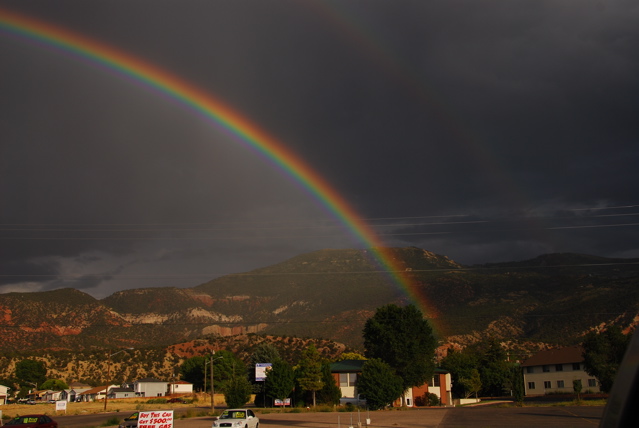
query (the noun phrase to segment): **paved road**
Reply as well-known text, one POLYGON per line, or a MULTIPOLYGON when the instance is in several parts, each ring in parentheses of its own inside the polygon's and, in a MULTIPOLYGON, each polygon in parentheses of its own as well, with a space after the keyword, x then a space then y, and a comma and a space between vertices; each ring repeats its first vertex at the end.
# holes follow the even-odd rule
POLYGON ((503 408, 490 407, 461 408, 450 409, 437 428, 458 428, 471 427, 494 428, 509 427, 526 428, 555 427, 594 428, 598 427, 605 407, 576 406, 564 407, 521 407, 503 408))
MULTIPOLYGON (((582 428, 597 428, 605 408, 585 406, 557 407, 525 407, 521 408, 511 407, 492 407, 416 409, 401 411, 395 410, 374 412, 349 413, 342 412, 324 413, 275 413, 259 414, 261 428, 289 428, 293 427, 312 428, 341 428, 358 427, 358 421, 362 422, 362 427, 366 427, 366 420, 369 416, 371 420, 370 428, 464 428, 468 427, 495 428, 509 427, 526 428, 553 427, 582 428)), ((100 426, 112 415, 103 413, 102 415, 71 416, 56 418, 61 428, 87 428, 100 426), (89 416, 93 417, 90 423, 89 416)), ((174 428, 210 428, 214 417, 198 417, 185 419, 175 419, 174 428)))

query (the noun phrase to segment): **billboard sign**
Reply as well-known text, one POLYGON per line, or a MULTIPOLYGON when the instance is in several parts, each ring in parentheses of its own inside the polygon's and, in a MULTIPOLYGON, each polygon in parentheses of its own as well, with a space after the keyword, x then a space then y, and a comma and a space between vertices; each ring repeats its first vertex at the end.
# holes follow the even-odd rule
POLYGON ((256 363, 255 370, 255 380, 258 381, 265 381, 266 377, 267 371, 271 369, 272 365, 272 363, 256 363))

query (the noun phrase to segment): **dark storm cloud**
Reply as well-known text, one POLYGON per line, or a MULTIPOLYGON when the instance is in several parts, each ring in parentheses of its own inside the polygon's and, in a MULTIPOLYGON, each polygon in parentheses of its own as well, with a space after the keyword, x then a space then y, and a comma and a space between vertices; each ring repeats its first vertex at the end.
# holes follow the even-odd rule
MULTIPOLYGON (((388 245, 416 245, 468 264, 533 257, 543 252, 570 251, 608 256, 637 256, 637 227, 633 225, 637 207, 639 108, 639 7, 632 1, 521 1, 293 2, 276 0, 255 2, 86 2, 5 1, 2 5, 108 43, 166 69, 220 98, 283 142, 326 178, 367 220, 373 224, 388 245)), ((74 286, 101 297, 119 289, 146 286, 193 286, 220 274, 258 268, 306 251, 360 246, 311 195, 261 156, 175 102, 88 62, 1 32, 0 56, 12 60, 0 62, 0 100, 2 233, 0 267, 5 275, 0 291, 33 290, 74 286)))

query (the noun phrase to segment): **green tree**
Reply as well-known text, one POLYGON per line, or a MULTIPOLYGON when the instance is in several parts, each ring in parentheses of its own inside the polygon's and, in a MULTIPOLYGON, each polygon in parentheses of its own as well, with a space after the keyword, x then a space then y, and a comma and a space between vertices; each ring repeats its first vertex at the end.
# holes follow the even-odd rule
POLYGON ((519 406, 523 406, 524 397, 525 393, 524 382, 524 378, 522 368, 517 364, 513 364, 511 367, 511 374, 510 378, 512 394, 515 403, 519 406))
POLYGON ((311 344, 308 348, 304 350, 302 359, 299 362, 297 370, 298 373, 297 380, 302 390, 310 392, 312 396, 312 404, 314 408, 316 405, 316 391, 321 390, 324 385, 322 370, 322 359, 314 344, 311 344))
POLYGON ((204 380, 205 372, 204 368, 206 359, 206 357, 200 356, 195 356, 190 358, 189 358, 182 363, 179 370, 181 375, 184 380, 193 384, 195 390, 200 390, 200 391, 204 389, 204 380))
POLYGON ((262 343, 256 347, 253 352, 250 359, 251 367, 249 375, 249 378, 253 385, 253 391, 256 395, 255 400, 255 406, 265 406, 265 396, 264 381, 257 381, 255 378, 255 372, 256 364, 272 363, 281 359, 280 353, 276 346, 270 343, 262 343))
MULTIPOLYGON (((215 353, 213 357, 214 373, 214 386, 216 393, 225 393, 234 379, 242 377, 247 377, 247 371, 245 363, 231 352, 226 350, 220 350, 215 353)), ((210 369, 210 363, 208 368, 210 369)))
POLYGON ((358 353, 354 352, 345 352, 341 354, 340 355, 336 361, 353 360, 366 360, 366 357, 358 353))
POLYGON ((237 408, 242 407, 251 399, 252 385, 245 376, 236 376, 228 383, 227 388, 224 394, 226 403, 229 408, 237 408))
POLYGON ((582 390, 582 384, 581 379, 574 379, 573 382, 573 390, 575 393, 577 397, 577 402, 580 403, 580 394, 582 390))
POLYGON ((281 359, 279 351, 273 344, 269 343, 262 343, 255 348, 251 357, 251 363, 254 367, 258 363, 272 363, 277 360, 281 359))
POLYGON ((379 359, 369 359, 364 364, 362 368, 362 372, 358 378, 357 385, 358 392, 362 394, 366 397, 368 407, 373 410, 382 409, 389 405, 401 396, 404 390, 402 378, 398 376, 390 365, 379 359))
POLYGON ((26 359, 17 363, 15 369, 15 376, 18 380, 18 383, 22 386, 30 387, 35 385, 39 386, 46 381, 46 376, 47 372, 45 364, 41 361, 26 359))
POLYGON ((380 359, 390 365, 402 380, 402 386, 404 391, 413 386, 420 386, 432 378, 435 366, 434 361, 434 354, 437 343, 429 323, 424 318, 422 313, 413 305, 402 307, 393 304, 389 304, 378 309, 372 318, 367 320, 363 331, 365 352, 366 357, 380 359))
POLYGON ((504 392, 504 386, 509 384, 511 372, 510 365, 507 361, 507 354, 498 341, 494 339, 478 344, 477 351, 479 354, 478 369, 481 377, 482 387, 481 395, 494 396, 501 396, 504 392))
POLYGON ((19 390, 19 387, 17 379, 13 378, 0 378, 0 385, 2 385, 6 386, 15 391, 15 390, 19 390))
POLYGON ((324 384, 322 388, 318 391, 317 396, 319 402, 323 404, 334 405, 339 404, 340 399, 342 395, 340 389, 332 375, 329 362, 322 365, 322 380, 324 384))
POLYGON ((624 335, 619 326, 611 326, 606 330, 599 333, 593 331, 586 335, 582 344, 584 351, 584 366, 587 373, 597 378, 600 384, 600 388, 602 392, 610 392, 620 365, 626 350, 630 342, 631 335, 624 335))
POLYGON ((482 384, 480 374, 477 369, 474 368, 470 370, 470 376, 466 378, 467 377, 461 377, 458 382, 463 386, 465 393, 465 398, 467 398, 474 394, 476 399, 478 392, 482 389, 482 384))
POLYGON ((294 377, 294 372, 291 366, 286 362, 282 360, 273 361, 273 365, 271 369, 267 371, 265 385, 266 395, 274 399, 279 399, 283 400, 289 396, 295 386, 294 377))
POLYGON ((460 379, 468 379, 472 378, 472 370, 477 370, 479 364, 477 355, 469 350, 457 351, 449 348, 446 356, 441 362, 441 367, 451 373, 452 387, 452 393, 457 397, 469 397, 472 393, 466 390, 464 383, 460 382, 460 379))
POLYGON ((43 384, 39 386, 39 389, 44 390, 48 390, 61 391, 69 388, 68 384, 62 380, 58 379, 47 379, 43 384))

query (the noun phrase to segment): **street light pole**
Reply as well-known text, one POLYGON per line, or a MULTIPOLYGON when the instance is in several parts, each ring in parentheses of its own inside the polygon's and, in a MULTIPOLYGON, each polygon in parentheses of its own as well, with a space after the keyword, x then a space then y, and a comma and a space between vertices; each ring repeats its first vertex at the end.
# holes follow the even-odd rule
POLYGON ((108 411, 107 410, 108 392, 110 379, 111 357, 117 354, 125 351, 135 349, 133 348, 126 348, 112 354, 108 355, 107 360, 108 365, 107 366, 107 384, 105 388, 104 412, 108 411))
MULTIPOLYGON (((211 411, 213 412, 215 411, 214 396, 214 366, 213 361, 218 359, 222 359, 224 357, 222 356, 215 358, 212 356, 210 360, 210 373, 211 395, 211 411)), ((212 355, 216 355, 214 351, 212 355)))

